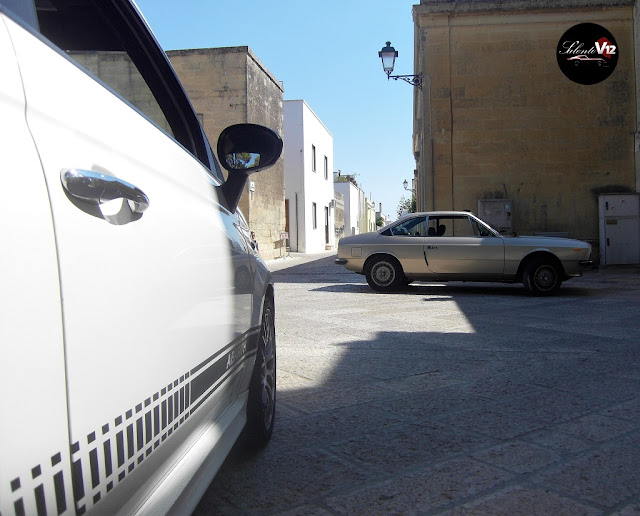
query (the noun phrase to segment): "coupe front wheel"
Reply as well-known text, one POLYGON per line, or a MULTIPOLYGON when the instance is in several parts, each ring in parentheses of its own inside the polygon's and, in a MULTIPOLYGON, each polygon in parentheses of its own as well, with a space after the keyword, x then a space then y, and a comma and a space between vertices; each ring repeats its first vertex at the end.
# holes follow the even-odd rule
POLYGON ((531 294, 539 296, 544 296, 553 294, 557 291, 561 284, 560 269, 551 260, 539 258, 531 261, 525 268, 523 276, 523 283, 526 288, 531 294))
POLYGON ((379 292, 391 292, 399 290, 403 284, 404 278, 404 273, 400 264, 395 258, 389 257, 380 257, 375 259, 368 265, 365 273, 367 281, 370 287, 379 292))

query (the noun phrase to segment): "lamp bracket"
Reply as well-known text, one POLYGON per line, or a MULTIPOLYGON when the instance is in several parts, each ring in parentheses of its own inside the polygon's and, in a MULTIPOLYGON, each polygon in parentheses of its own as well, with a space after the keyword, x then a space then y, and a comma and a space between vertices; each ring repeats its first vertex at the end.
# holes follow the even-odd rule
POLYGON ((419 74, 417 75, 388 75, 388 79, 392 79, 396 80, 400 79, 422 90, 423 74, 419 74))

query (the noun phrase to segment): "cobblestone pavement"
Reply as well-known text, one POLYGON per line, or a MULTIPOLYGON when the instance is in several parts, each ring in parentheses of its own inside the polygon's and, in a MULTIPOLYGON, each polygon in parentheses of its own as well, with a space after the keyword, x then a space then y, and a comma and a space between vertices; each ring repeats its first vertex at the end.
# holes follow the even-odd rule
POLYGON ((527 295, 522 285, 462 283, 412 285, 405 293, 379 294, 370 290, 363 278, 333 264, 334 255, 306 256, 274 260, 278 357, 278 402, 276 428, 270 445, 256 456, 234 451, 216 477, 194 514, 323 514, 570 515, 640 514, 640 269, 612 268, 589 272, 564 284, 557 296, 541 299, 527 295))

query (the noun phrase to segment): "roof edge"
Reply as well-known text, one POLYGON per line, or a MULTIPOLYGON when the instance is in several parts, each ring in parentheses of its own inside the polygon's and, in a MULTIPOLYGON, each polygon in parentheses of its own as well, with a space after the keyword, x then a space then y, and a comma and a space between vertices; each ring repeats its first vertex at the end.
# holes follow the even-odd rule
POLYGON ((419 5, 414 5, 414 10, 419 13, 442 14, 489 12, 522 11, 593 8, 626 7, 635 5, 636 0, 537 0, 533 3, 529 0, 421 0, 419 5))

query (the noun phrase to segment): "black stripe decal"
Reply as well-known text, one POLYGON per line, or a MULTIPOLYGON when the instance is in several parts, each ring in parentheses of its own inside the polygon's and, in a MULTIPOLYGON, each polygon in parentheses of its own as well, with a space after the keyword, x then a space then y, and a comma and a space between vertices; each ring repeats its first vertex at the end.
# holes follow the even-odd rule
POLYGON ((128 450, 127 458, 130 459, 134 456, 135 453, 134 440, 133 424, 129 424, 127 427, 127 452, 128 450))
POLYGON ((100 478, 98 466, 98 454, 97 449, 94 449, 89 452, 92 487, 93 488, 97 487, 100 483, 100 478))
POLYGON ((72 477, 74 500, 77 502, 84 497, 84 483, 82 473, 82 469, 81 460, 77 460, 79 461, 72 462, 72 477))
MULTIPOLYGON (((211 390, 196 403, 190 411, 189 413, 192 414, 209 398, 209 396, 215 392, 219 386, 211 390)), ((247 355, 231 369, 229 370, 229 374, 234 372, 247 360, 255 356, 255 353, 251 353, 247 355)))
POLYGON ((153 436, 152 429, 152 412, 150 411, 145 414, 145 444, 148 444, 151 440, 153 436))
POLYGON ((66 511, 67 507, 65 494, 66 494, 65 490, 63 473, 59 472, 54 475, 54 488, 56 499, 57 511, 58 515, 59 515, 66 511))
POLYGON ((112 459, 111 454, 111 442, 108 440, 103 443, 103 450, 105 461, 105 476, 108 477, 113 473, 112 459))
POLYGON ((42 484, 38 485, 34 491, 36 503, 37 512, 38 516, 46 516, 47 513, 46 508, 46 502, 45 497, 44 488, 42 484))
POLYGON ((256 327, 249 330, 237 338, 224 348, 217 353, 211 356, 202 362, 194 368, 190 370, 190 374, 194 374, 205 366, 209 363, 214 360, 221 355, 227 353, 229 349, 236 347, 240 342, 247 341, 251 341, 250 337, 254 334, 259 333, 260 328, 256 327))
POLYGON ((176 379, 114 419, 112 424, 102 425, 82 439, 69 445, 70 456, 57 453, 50 457, 51 469, 38 465, 28 470, 28 485, 22 482, 19 475, 10 481, 13 509, 16 515, 26 514, 27 509, 38 514, 47 514, 46 501, 55 496, 55 510, 59 515, 69 511, 69 504, 77 515, 85 514, 109 494, 118 483, 122 481, 192 415, 235 373, 249 360, 255 357, 260 327, 245 332, 228 345, 176 379), (65 478, 70 472, 70 479, 65 478))
POLYGON ((14 507, 15 515, 18 516, 25 516, 25 512, 23 499, 21 498, 15 502, 14 503, 14 507))

